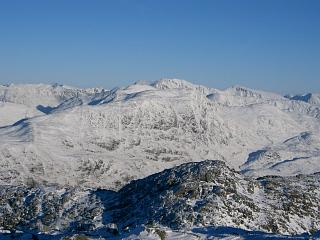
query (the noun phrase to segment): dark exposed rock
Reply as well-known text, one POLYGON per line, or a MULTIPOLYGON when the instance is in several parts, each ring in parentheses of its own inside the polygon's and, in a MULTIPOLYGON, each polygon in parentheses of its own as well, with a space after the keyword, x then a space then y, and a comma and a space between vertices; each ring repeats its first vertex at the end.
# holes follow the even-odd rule
POLYGON ((185 164, 150 176, 140 180, 134 180, 117 192, 99 189, 95 190, 85 190, 78 188, 45 187, 2 186, 0 190, 0 227, 3 229, 42 232, 90 232, 103 229, 110 234, 117 234, 142 225, 164 226, 174 229, 188 229, 196 227, 223 226, 252 230, 285 234, 313 233, 320 229, 320 174, 308 175, 299 175, 295 177, 279 177, 267 176, 256 180, 247 178, 226 166, 223 161, 207 161, 185 164))

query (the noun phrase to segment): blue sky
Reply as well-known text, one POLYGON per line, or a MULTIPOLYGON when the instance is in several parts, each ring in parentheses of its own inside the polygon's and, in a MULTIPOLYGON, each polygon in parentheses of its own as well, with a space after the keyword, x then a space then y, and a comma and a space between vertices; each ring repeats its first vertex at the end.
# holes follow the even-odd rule
POLYGON ((162 78, 179 78, 217 88, 224 88, 235 84, 284 93, 320 92, 320 1, 314 0, 180 0, 64 0, 0 0, 0 83, 42 82, 47 83, 55 82, 83 87, 94 86, 112 87, 126 85, 138 80, 156 80, 162 78))

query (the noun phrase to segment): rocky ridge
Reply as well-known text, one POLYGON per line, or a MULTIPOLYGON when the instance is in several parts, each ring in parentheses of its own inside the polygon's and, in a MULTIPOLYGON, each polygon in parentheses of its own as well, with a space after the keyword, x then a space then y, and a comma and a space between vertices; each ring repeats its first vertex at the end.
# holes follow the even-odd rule
POLYGON ((28 187, 24 186, 2 186, 0 194, 0 226, 3 231, 21 231, 25 233, 42 234, 61 236, 70 236, 75 233, 79 233, 89 236, 121 237, 131 233, 141 226, 145 229, 171 229, 177 231, 194 233, 195 229, 210 227, 225 227, 277 234, 293 235, 305 233, 313 234, 320 229, 320 193, 319 189, 320 177, 319 173, 310 175, 302 175, 287 177, 280 177, 270 176, 256 179, 248 178, 226 166, 224 162, 207 160, 197 163, 187 163, 150 176, 140 180, 135 180, 116 192, 100 189, 65 188, 56 186, 47 187, 33 186, 31 182, 28 187))

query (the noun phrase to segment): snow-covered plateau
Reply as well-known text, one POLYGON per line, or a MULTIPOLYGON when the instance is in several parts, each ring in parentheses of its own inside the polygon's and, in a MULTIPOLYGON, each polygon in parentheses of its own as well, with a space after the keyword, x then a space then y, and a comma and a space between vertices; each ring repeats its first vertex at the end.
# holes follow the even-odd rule
POLYGON ((80 89, 61 85, 29 84, 0 85, 0 213, 0 236, 4 238, 17 237, 71 239, 106 237, 110 238, 143 239, 244 239, 305 238, 311 234, 317 235, 320 228, 319 182, 320 162, 320 94, 283 95, 236 86, 223 90, 211 88, 176 79, 163 79, 152 83, 142 82, 109 90, 101 88, 80 89), (216 159, 221 161, 203 161, 207 159, 216 159))

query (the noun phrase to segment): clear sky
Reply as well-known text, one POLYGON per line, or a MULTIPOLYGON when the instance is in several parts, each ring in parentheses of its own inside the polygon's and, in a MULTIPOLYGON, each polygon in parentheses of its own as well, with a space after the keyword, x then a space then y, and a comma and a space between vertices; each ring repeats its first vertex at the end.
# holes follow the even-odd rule
POLYGON ((156 80, 162 78, 179 78, 217 88, 224 88, 235 84, 250 87, 286 93, 320 92, 320 0, 146 0, 0 0, 0 83, 42 82, 47 83, 59 83, 83 87, 94 86, 102 86, 107 88, 126 85, 138 80, 156 80))

